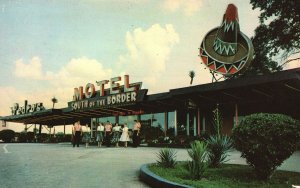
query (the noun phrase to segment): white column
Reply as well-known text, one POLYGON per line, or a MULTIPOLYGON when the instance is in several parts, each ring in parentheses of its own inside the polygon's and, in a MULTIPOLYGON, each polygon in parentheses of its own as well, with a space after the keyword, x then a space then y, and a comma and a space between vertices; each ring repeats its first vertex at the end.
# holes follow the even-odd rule
POLYGON ((164 112, 164 136, 166 137, 167 136, 168 122, 168 112, 164 112))
POLYGON ((238 106, 239 105, 235 104, 235 120, 234 127, 238 125, 239 121, 238 116, 238 106))
POLYGON ((187 113, 186 116, 187 114, 186 127, 186 133, 188 137, 190 134, 189 132, 190 128, 189 114, 189 113, 188 111, 187 113))
POLYGON ((174 118, 175 116, 174 121, 174 131, 175 131, 174 135, 177 136, 177 110, 175 110, 174 113, 174 118))

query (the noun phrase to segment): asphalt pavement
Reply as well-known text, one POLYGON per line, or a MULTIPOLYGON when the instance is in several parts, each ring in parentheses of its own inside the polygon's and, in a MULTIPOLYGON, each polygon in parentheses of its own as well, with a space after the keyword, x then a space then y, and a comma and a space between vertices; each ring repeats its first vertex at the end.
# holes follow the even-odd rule
MULTIPOLYGON (((0 143, 0 188, 15 188, 19 187, 26 188, 54 188, 67 187, 78 188, 82 187, 125 188, 143 188, 150 187, 139 180, 139 169, 142 164, 156 162, 156 155, 161 148, 142 147, 134 148, 129 147, 127 148, 121 147, 117 148, 113 147, 108 148, 106 147, 98 148, 94 146, 87 148, 83 146, 73 148, 69 143, 59 144, 10 144, 0 143)), ((300 151, 297 151, 287 160, 284 163, 279 169, 300 172, 300 151)), ((236 151, 231 151, 229 163, 246 164, 244 159, 240 158, 240 153, 236 151)), ((177 153, 177 160, 188 160, 189 158, 186 149, 176 149, 177 153)))

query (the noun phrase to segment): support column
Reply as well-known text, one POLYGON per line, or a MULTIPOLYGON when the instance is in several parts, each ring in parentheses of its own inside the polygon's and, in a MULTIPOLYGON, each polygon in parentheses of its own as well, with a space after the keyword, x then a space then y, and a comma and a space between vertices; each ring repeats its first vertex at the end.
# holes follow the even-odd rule
POLYGON ((174 118, 175 116, 174 121, 174 135, 177 136, 177 110, 175 110, 174 113, 174 118))
POLYGON ((42 126, 43 125, 39 124, 39 131, 38 142, 41 142, 41 136, 42 126))
POLYGON ((193 120, 194 124, 193 122, 194 130, 193 128, 194 132, 193 136, 197 136, 197 121, 196 123, 197 119, 195 114, 193 119, 195 120, 193 120))
POLYGON ((197 127, 198 135, 200 138, 201 132, 201 123, 200 114, 200 110, 198 107, 197 112, 197 120, 198 126, 197 127))
POLYGON ((164 136, 166 137, 167 136, 168 122, 168 112, 164 112, 164 121, 165 119, 164 124, 164 136))
POLYGON ((186 123, 186 133, 188 137, 190 134, 189 130, 190 132, 190 125, 189 116, 189 112, 187 112, 186 116, 187 114, 186 123))
POLYGON ((34 126, 34 142, 37 143, 37 135, 36 135, 37 133, 36 128, 36 123, 34 126))
POLYGON ((202 130, 204 134, 206 130, 204 129, 206 129, 205 124, 206 126, 205 121, 205 116, 203 116, 202 121, 202 130))
POLYGON ((238 106, 239 105, 235 104, 235 121, 234 126, 237 126, 238 124, 238 106))
POLYGON ((27 124, 23 124, 25 125, 25 129, 26 139, 26 144, 28 142, 27 137, 27 124))
POLYGON ((64 123, 64 138, 65 136, 65 127, 66 129, 65 121, 64 123))
POLYGON ((94 138, 94 127, 95 125, 93 121, 93 118, 91 118, 90 125, 90 137, 93 138, 94 138))
POLYGON ((115 116, 115 123, 118 123, 119 125, 119 116, 117 116, 119 115, 115 116))

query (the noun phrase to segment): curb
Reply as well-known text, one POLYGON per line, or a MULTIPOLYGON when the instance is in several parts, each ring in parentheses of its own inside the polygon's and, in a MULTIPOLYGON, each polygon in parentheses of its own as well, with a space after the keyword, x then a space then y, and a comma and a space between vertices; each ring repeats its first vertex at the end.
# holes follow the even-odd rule
POLYGON ((186 185, 184 185, 172 182, 161 177, 155 174, 148 169, 148 165, 150 164, 145 164, 141 166, 140 171, 140 179, 144 182, 151 186, 152 187, 169 188, 193 188, 193 187, 186 185))

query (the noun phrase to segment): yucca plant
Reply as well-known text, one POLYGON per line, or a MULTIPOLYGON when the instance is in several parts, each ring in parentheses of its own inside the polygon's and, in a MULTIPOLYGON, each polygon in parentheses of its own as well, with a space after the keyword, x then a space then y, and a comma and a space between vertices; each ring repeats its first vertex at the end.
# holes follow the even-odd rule
POLYGON ((223 121, 222 120, 222 115, 219 109, 219 105, 217 105, 217 107, 213 112, 213 125, 215 132, 215 134, 210 136, 206 141, 207 141, 208 161, 210 167, 216 168, 220 166, 220 164, 221 164, 227 161, 227 159, 226 159, 229 155, 228 153, 232 147, 233 143, 230 137, 225 135, 222 135, 221 133, 223 121))
POLYGON ((208 162, 210 167, 216 168, 220 166, 220 164, 221 164, 228 161, 227 157, 229 156, 228 152, 231 150, 233 143, 231 138, 225 135, 211 135, 207 140, 208 148, 207 146, 208 156, 208 162))
POLYGON ((168 148, 164 148, 160 150, 157 154, 158 159, 157 161, 158 165, 159 165, 166 168, 174 168, 176 164, 176 156, 177 152, 173 149, 168 148))
POLYGON ((187 168, 190 174, 193 179, 200 179, 202 178, 204 173, 208 166, 206 162, 205 163, 207 152, 207 144, 203 142, 198 141, 194 141, 196 142, 191 143, 191 149, 188 149, 187 151, 192 160, 193 161, 188 161, 188 163, 187 168))

